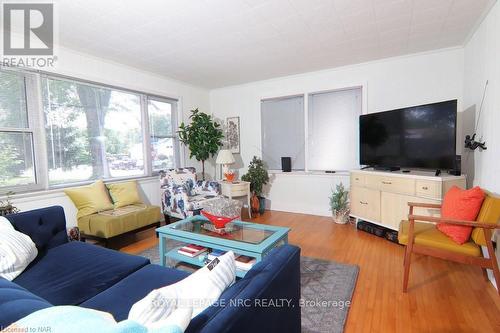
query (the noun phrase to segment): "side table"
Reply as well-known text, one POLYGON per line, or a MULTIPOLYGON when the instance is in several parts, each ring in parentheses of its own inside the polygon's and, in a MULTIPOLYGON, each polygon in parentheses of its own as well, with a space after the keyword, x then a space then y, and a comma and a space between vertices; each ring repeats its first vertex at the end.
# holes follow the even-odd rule
POLYGON ((231 199, 234 197, 241 197, 246 196, 247 198, 248 210, 249 218, 252 218, 251 213, 251 202, 250 182, 242 181, 226 182, 228 181, 221 181, 221 194, 231 199))

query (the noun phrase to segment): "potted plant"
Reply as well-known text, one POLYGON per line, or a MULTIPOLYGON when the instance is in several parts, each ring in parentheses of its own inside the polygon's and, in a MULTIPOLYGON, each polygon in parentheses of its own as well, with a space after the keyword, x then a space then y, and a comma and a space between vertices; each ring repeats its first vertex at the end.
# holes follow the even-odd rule
POLYGON ((332 193, 330 197, 329 196, 330 202, 330 209, 332 212, 332 216, 335 222, 339 224, 344 224, 348 222, 349 204, 349 195, 348 197, 349 192, 347 191, 342 183, 336 185, 336 189, 334 191, 332 188, 332 193))
POLYGON ((202 177, 205 181, 205 161, 209 158, 214 156, 222 145, 223 132, 220 125, 211 118, 213 117, 205 113, 201 112, 197 109, 192 110, 189 118, 191 121, 189 125, 187 125, 182 122, 178 131, 180 141, 188 147, 190 151, 190 158, 194 158, 202 163, 202 177))
POLYGON ((249 166, 247 173, 241 177, 242 180, 250 182, 250 187, 253 194, 252 197, 252 208, 258 207, 258 212, 262 215, 265 211, 265 199, 262 195, 263 186, 269 182, 269 176, 262 160, 255 156, 254 156, 249 166), (257 204, 254 207, 254 203, 259 203, 257 204))
POLYGON ((11 196, 15 193, 11 191, 10 191, 6 193, 6 199, 4 200, 0 200, 0 216, 6 216, 6 215, 15 213, 20 212, 18 208, 12 205, 11 200, 11 196))

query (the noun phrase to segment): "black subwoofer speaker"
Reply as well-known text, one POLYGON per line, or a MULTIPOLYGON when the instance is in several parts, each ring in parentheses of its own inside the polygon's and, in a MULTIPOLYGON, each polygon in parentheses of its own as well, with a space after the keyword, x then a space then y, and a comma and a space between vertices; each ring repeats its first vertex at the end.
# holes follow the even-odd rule
POLYGON ((282 171, 285 172, 291 172, 291 157, 281 157, 282 171))

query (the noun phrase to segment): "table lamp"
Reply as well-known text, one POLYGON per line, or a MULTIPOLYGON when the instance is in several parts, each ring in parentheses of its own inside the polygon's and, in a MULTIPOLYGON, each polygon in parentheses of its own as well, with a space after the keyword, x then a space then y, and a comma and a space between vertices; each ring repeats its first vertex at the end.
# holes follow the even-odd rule
POLYGON ((222 174, 224 175, 228 173, 229 169, 229 165, 235 163, 235 160, 230 150, 226 149, 221 149, 223 150, 220 150, 216 159, 216 163, 222 165, 222 174))

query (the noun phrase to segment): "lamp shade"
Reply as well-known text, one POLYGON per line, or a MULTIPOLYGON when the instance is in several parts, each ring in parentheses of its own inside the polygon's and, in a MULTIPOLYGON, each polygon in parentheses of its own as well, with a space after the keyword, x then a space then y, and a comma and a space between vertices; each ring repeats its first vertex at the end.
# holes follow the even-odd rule
POLYGON ((236 161, 235 160, 230 150, 224 149, 223 149, 219 151, 216 161, 217 164, 232 164, 236 161))

